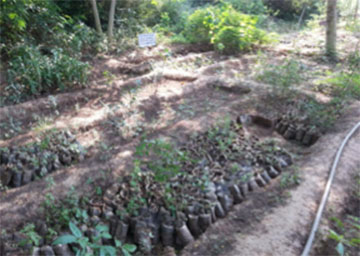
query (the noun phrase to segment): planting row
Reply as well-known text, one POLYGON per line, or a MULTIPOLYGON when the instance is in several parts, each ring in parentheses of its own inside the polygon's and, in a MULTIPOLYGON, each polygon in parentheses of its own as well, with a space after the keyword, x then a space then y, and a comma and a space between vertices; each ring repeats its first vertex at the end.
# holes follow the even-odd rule
MULTIPOLYGON (((167 140, 143 140, 136 149, 133 171, 111 186, 101 195, 96 193, 79 209, 74 210, 71 215, 67 209, 67 218, 63 219, 64 212, 69 206, 61 208, 61 214, 57 214, 53 205, 47 207, 45 212, 52 215, 34 228, 41 236, 32 255, 53 251, 60 255, 72 255, 73 252, 80 251, 86 252, 90 250, 96 254, 100 250, 109 250, 116 253, 119 249, 123 250, 126 242, 136 244, 142 253, 151 253, 156 245, 170 246, 180 249, 198 237, 219 218, 224 218, 234 205, 242 202, 247 197, 248 193, 266 185, 291 163, 291 156, 273 141, 260 141, 257 137, 245 136, 241 123, 228 120, 202 133, 190 137, 186 143, 177 146, 167 140), (86 243, 79 244, 80 239, 85 239, 86 243), (76 234, 77 240, 70 237, 76 234), (63 252, 59 253, 61 247, 63 252)), ((7 238, 14 242, 15 236, 7 238)))
POLYGON ((2 188, 7 187, 18 187, 27 184, 37 178, 42 177, 64 166, 68 166, 75 162, 80 161, 84 158, 84 149, 76 140, 75 136, 68 131, 62 131, 60 132, 52 132, 48 135, 44 135, 40 141, 18 147, 0 148, 0 180, 2 188))

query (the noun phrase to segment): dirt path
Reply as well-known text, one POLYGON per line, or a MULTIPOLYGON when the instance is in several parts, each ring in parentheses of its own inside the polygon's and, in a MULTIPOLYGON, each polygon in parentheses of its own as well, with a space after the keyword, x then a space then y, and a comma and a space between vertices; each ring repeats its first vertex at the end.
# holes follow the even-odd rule
MULTIPOLYGON (((331 132, 324 136, 303 155, 308 155, 297 163, 300 169, 302 181, 298 187, 291 192, 291 197, 286 205, 270 209, 271 205, 269 196, 255 197, 251 201, 239 206, 230 217, 224 220, 203 237, 184 251, 182 255, 226 255, 230 256, 249 255, 300 255, 308 234, 326 183, 328 175, 333 159, 340 144, 353 125, 360 121, 360 103, 358 102, 350 107, 331 132), (250 222, 250 228, 243 229, 243 222, 250 222), (214 252, 214 243, 220 248, 219 253, 214 252), (268 214, 263 215, 263 210, 267 210, 268 214), (244 213, 244 207, 250 209, 244 213), (251 216, 251 214, 257 215, 257 217, 251 216)), ((346 184, 350 184, 354 170, 360 163, 360 131, 358 131, 351 140, 346 148, 342 157, 329 199, 329 204, 341 206, 347 196, 346 189, 346 184)), ((271 188, 267 192, 268 196, 272 192, 271 188)))

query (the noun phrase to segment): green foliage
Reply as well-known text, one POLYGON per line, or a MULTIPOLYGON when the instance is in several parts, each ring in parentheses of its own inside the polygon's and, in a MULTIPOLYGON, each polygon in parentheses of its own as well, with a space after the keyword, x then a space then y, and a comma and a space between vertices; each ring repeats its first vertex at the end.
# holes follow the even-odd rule
POLYGON ((160 14, 161 12, 160 18, 161 16, 160 23, 161 27, 166 29, 175 33, 179 33, 180 32, 184 29, 186 21, 189 11, 188 3, 187 0, 164 0, 159 9, 160 14))
POLYGON ((123 255, 124 256, 131 256, 132 253, 136 251, 137 248, 136 245, 132 244, 126 244, 128 243, 123 244, 121 241, 117 240, 115 240, 115 246, 118 248, 120 248, 123 255))
POLYGON ((177 149, 170 143, 160 139, 158 140, 147 140, 141 143, 136 149, 136 155, 140 157, 148 157, 149 160, 142 161, 141 165, 142 164, 146 165, 154 174, 155 181, 160 182, 167 182, 173 177, 180 173, 181 165, 186 162, 190 160, 187 154, 177 149))
POLYGON ((347 61, 348 68, 341 71, 341 72, 330 78, 325 80, 325 82, 329 83, 337 87, 335 90, 336 95, 343 97, 350 97, 360 99, 360 55, 359 51, 355 51, 348 56, 347 61))
POLYGON ((265 5, 263 0, 254 0, 250 1, 246 0, 226 0, 226 2, 230 3, 234 8, 235 9, 243 13, 247 14, 262 15, 267 13, 267 6, 265 5))
POLYGON ((295 172, 287 172, 282 174, 280 182, 280 187, 283 189, 293 187, 298 185, 301 183, 301 179, 298 173, 294 171, 295 172))
POLYGON ((212 6, 210 7, 204 8, 196 10, 195 12, 188 17, 184 30, 184 35, 190 43, 210 43, 211 39, 211 33, 217 22, 216 19, 220 16, 218 8, 212 6))
POLYGON ((348 215, 345 221, 345 223, 336 217, 332 217, 331 220, 335 222, 335 226, 338 232, 332 229, 329 232, 328 238, 335 241, 337 244, 335 249, 340 256, 346 255, 346 249, 351 247, 360 248, 360 218, 354 216, 348 215))
POLYGON ((325 103, 319 103, 315 98, 310 98, 302 103, 300 107, 301 107, 302 111, 306 113, 309 119, 309 123, 316 127, 323 129, 321 130, 326 130, 332 127, 336 120, 340 115, 345 103, 343 99, 335 97, 329 103, 323 104, 325 103))
POLYGON ((282 64, 276 65, 269 63, 262 64, 256 77, 260 81, 273 85, 273 90, 275 94, 288 94, 293 88, 293 86, 299 84, 304 78, 303 71, 304 73, 304 66, 299 62, 293 59, 286 59, 282 64))
POLYGON ((71 220, 75 219, 80 222, 86 222, 88 219, 88 215, 86 211, 83 206, 84 200, 80 200, 76 194, 74 190, 71 190, 65 199, 61 201, 55 200, 52 194, 46 194, 44 203, 42 207, 45 215, 45 219, 48 225, 54 228, 56 231, 68 226, 68 224, 71 220))
POLYGON ((298 19, 302 12, 305 7, 305 19, 309 17, 315 13, 319 13, 319 11, 326 1, 310 0, 264 0, 265 5, 279 18, 287 20, 291 20, 298 19))
POLYGON ((189 16, 184 31, 184 36, 192 43, 202 43, 213 44, 216 50, 225 53, 231 53, 249 49, 255 45, 261 43, 270 41, 265 32, 257 28, 256 26, 258 19, 257 17, 243 14, 235 10, 231 5, 224 4, 219 6, 212 6, 205 8, 199 9, 189 16))
MULTIPOLYGON (((109 234, 109 230, 108 226, 98 224, 95 228, 96 232, 96 235, 92 237, 91 242, 88 237, 84 236, 80 229, 72 222, 69 222, 69 228, 72 234, 73 235, 64 235, 57 238, 53 243, 53 245, 64 244, 77 244, 80 248, 75 247, 76 255, 81 256, 99 255, 110 256, 114 256, 118 255, 115 247, 108 245, 102 245, 101 243, 102 239, 110 239, 113 237, 109 234), (92 249, 94 253, 90 253, 92 249)), ((115 240, 116 247, 120 248, 123 255, 128 256, 136 250, 136 246, 131 244, 123 244, 119 241, 115 240)))
POLYGON ((27 239, 20 241, 19 245, 22 246, 30 244, 34 246, 39 246, 40 241, 41 237, 39 236, 35 230, 35 225, 33 224, 29 224, 25 226, 20 232, 21 233, 25 235, 26 235, 27 239))
POLYGON ((30 30, 34 29, 33 19, 32 18, 38 16, 40 21, 43 17, 42 18, 42 14, 53 13, 54 7, 50 1, 34 0, 2 0, 1 3, 0 28, 1 26, 0 35, 0 40, 1 44, 12 43, 20 41, 23 36, 30 30))
POLYGON ((22 45, 10 51, 12 57, 9 62, 8 75, 8 81, 7 94, 9 99, 14 102, 18 102, 23 99, 29 96, 41 95, 42 93, 53 92, 59 90, 63 90, 67 88, 84 84, 87 78, 88 64, 77 60, 63 53, 62 48, 56 48, 52 49, 49 56, 42 54, 38 47, 22 45))

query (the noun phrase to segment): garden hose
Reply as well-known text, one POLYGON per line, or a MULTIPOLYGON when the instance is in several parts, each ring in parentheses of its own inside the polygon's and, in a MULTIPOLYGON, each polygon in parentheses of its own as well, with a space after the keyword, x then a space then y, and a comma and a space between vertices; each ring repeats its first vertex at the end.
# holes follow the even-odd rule
POLYGON ((343 141, 337 153, 331 169, 330 175, 328 179, 326 187, 320 204, 318 209, 317 214, 312 227, 311 231, 304 249, 301 255, 303 256, 307 256, 309 253, 317 230, 321 219, 322 214, 328 198, 330 190, 336 171, 336 169, 345 146, 349 140, 357 130, 360 126, 360 122, 358 122, 347 135, 343 141))

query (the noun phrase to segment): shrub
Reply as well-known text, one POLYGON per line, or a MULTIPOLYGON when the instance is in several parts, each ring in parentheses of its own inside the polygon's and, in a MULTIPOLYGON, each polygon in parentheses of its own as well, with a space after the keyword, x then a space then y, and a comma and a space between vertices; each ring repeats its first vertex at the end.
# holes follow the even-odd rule
POLYGON ((274 93, 279 94, 287 94, 292 90, 294 85, 298 84, 304 79, 303 72, 303 65, 299 62, 295 60, 291 59, 286 59, 282 65, 266 64, 260 67, 261 70, 256 77, 260 81, 270 84, 273 86, 274 93))
POLYGON ((360 54, 357 48, 355 51, 348 56, 347 60, 347 64, 348 68, 341 71, 341 72, 330 78, 325 80, 325 81, 335 86, 335 92, 338 96, 347 97, 351 97, 356 99, 360 99, 360 55, 360 54))
POLYGON ((225 53, 237 52, 243 50, 250 49, 254 44, 268 41, 268 38, 264 31, 260 30, 256 26, 258 18, 254 16, 243 14, 235 10, 231 5, 225 4, 219 6, 213 6, 201 9, 199 9, 189 16, 184 31, 184 36, 192 43, 204 43, 213 44, 216 50, 225 53))
POLYGON ((188 17, 184 30, 184 36, 192 43, 210 43, 211 37, 211 33, 213 29, 217 24, 216 18, 218 19, 220 15, 217 13, 221 10, 215 7, 207 7, 209 8, 204 8, 196 10, 195 12, 188 17))
POLYGON ((39 47, 21 45, 11 51, 11 60, 9 61, 8 74, 8 80, 7 95, 10 100, 14 102, 18 102, 23 99, 31 95, 40 95, 44 93, 51 92, 64 89, 71 86, 85 84, 87 77, 88 64, 77 60, 63 53, 62 48, 55 48, 51 50, 49 55, 43 55, 39 49, 39 47))

